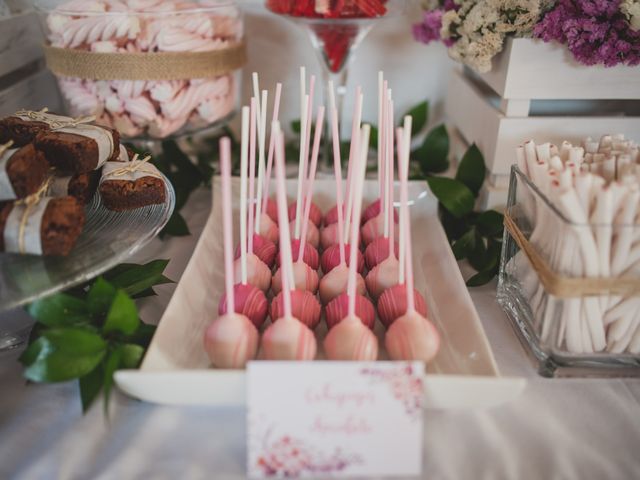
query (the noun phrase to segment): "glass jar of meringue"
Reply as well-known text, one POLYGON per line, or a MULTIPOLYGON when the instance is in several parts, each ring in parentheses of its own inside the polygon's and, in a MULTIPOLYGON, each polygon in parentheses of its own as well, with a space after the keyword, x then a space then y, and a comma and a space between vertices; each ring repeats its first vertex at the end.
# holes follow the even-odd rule
POLYGON ((119 130, 123 137, 131 139, 159 139, 191 133, 226 123, 238 108, 241 68, 246 61, 243 20, 240 8, 232 0, 196 0, 177 2, 162 0, 40 0, 35 3, 41 13, 46 32, 45 57, 49 68, 55 74, 69 114, 73 116, 95 115, 97 122, 119 130))

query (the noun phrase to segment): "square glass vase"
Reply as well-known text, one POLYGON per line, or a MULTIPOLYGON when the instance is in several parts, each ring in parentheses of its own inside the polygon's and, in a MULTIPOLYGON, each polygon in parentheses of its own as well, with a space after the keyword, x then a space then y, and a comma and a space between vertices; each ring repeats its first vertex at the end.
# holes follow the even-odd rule
MULTIPOLYGON (((547 377, 615 377, 640 375, 640 292, 619 293, 615 290, 593 294, 578 293, 582 288, 558 290, 539 267, 534 268, 529 254, 521 248, 509 229, 505 228, 497 294, 497 298, 525 349, 536 365, 539 375, 547 377)), ((640 281, 640 260, 634 265, 635 253, 640 254, 640 224, 593 223, 577 224, 570 221, 552 200, 539 189, 515 164, 511 169, 508 202, 505 215, 517 229, 521 245, 523 237, 554 274, 577 285, 598 272, 597 278, 613 278, 615 283, 640 281), (611 265, 609 275, 601 275, 606 268, 597 269, 605 261, 611 265)))

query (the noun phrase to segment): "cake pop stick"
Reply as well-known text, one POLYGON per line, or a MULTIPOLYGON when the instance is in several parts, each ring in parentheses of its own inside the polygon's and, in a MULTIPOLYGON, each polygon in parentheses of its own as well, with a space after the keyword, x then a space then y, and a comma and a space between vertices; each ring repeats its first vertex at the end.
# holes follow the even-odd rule
POLYGON ((255 170, 256 142, 257 102, 254 96, 250 101, 250 122, 249 145, 249 181, 248 196, 249 200, 248 217, 248 252, 253 254, 254 219, 255 213, 255 207, 253 203, 255 190, 255 170))
MULTIPOLYGON (((389 328, 385 336, 385 345, 391 359, 398 360, 419 360, 427 362, 434 358, 439 348, 440 342, 439 334, 431 322, 417 312, 414 291, 411 239, 411 221, 404 222, 406 245, 406 280, 407 312, 396 320, 389 328)), ((408 206, 408 174, 411 131, 411 123, 406 116, 403 131, 404 142, 402 147, 403 161, 399 167, 401 190, 401 208, 406 219, 409 219, 408 206)))
MULTIPOLYGON (((272 215, 269 211, 268 206, 270 185, 275 145, 275 140, 273 130, 271 130, 270 135, 268 157, 266 171, 263 204, 263 211, 269 213, 270 217, 272 215)), ((276 89, 274 102, 274 106, 272 118, 272 123, 278 121, 282 87, 282 85, 279 81, 276 85, 276 89)), ((277 222, 277 211, 274 219, 272 217, 273 222, 277 222)))
MULTIPOLYGON (((271 360, 312 360, 315 356, 317 347, 314 333, 298 319, 293 317, 292 312, 291 289, 291 277, 286 273, 282 275, 283 284, 282 297, 282 304, 284 316, 276 319, 272 325, 267 328, 262 337, 262 350, 265 358, 271 360)), ((285 184, 284 161, 284 139, 277 120, 271 127, 275 130, 276 140, 276 154, 275 159, 277 187, 278 216, 280 225, 287 225, 288 217, 285 184)), ((279 228, 282 257, 282 267, 286 271, 292 264, 292 258, 290 237, 288 228, 279 228)))
MULTIPOLYGON (((363 99, 362 92, 357 96, 352 127, 352 134, 350 147, 346 199, 347 199, 345 214, 345 242, 347 241, 350 229, 351 218, 352 218, 351 212, 354 200, 352 191, 353 175, 352 170, 359 154, 361 128, 360 126, 361 122, 363 99)), ((359 86, 357 90, 361 90, 359 86)))
POLYGON ((266 127, 266 121, 268 93, 265 89, 262 92, 261 107, 257 110, 260 114, 260 120, 258 132, 258 149, 259 153, 258 166, 258 182, 257 187, 255 213, 256 217, 255 224, 255 229, 258 234, 261 234, 262 214, 262 203, 261 203, 264 179, 265 171, 265 149, 266 127))
POLYGON ((308 100, 308 96, 305 95, 302 106, 301 121, 300 148, 298 172, 298 179, 296 201, 296 212, 294 236, 295 240, 300 238, 300 234, 302 211, 302 203, 303 191, 305 180, 305 171, 306 157, 305 152, 306 136, 304 132, 306 132, 308 100))
POLYGON ((338 239, 340 255, 340 263, 344 264, 346 260, 345 258, 344 237, 344 215, 342 193, 342 169, 340 148, 339 125, 338 113, 336 107, 334 87, 333 82, 329 81, 330 102, 331 108, 332 134, 332 139, 334 163, 334 173, 336 185, 336 203, 337 211, 338 239))
POLYGON ((256 327, 246 316, 235 312, 233 257, 233 240, 231 212, 231 191, 230 142, 229 138, 225 137, 220 140, 220 150, 222 181, 224 256, 226 302, 229 307, 227 313, 214 320, 205 332, 204 341, 205 350, 214 365, 221 368, 243 368, 247 361, 255 357, 258 344, 258 333, 256 327))
POLYGON ((379 185, 378 198, 382 198, 384 185, 381 177, 383 170, 383 147, 384 147, 382 131, 384 120, 384 97, 386 90, 383 71, 378 71, 378 121, 377 125, 379 130, 378 132, 377 143, 378 179, 379 185))
POLYGON ((308 168, 309 148, 311 140, 311 131, 313 112, 314 98, 315 76, 311 74, 309 85, 309 92, 307 100, 307 107, 306 112, 307 116, 306 131, 301 130, 301 136, 303 132, 304 132, 305 160, 303 177, 305 178, 305 182, 308 182, 308 177, 309 173, 308 168))
MULTIPOLYGON (((363 315, 363 311, 358 311, 356 307, 357 298, 365 298, 357 295, 356 289, 358 240, 359 228, 359 223, 356 219, 360 218, 362 203, 362 196, 368 149, 370 130, 369 125, 364 125, 360 136, 361 140, 357 162, 354 168, 354 184, 353 188, 354 204, 353 220, 351 225, 350 238, 350 257, 349 274, 346 299, 348 303, 348 315, 331 328, 324 341, 324 347, 328 358, 332 360, 376 360, 378 352, 378 342, 376 337, 373 333, 364 323, 369 323, 367 319, 363 321, 358 314, 363 315)), ((332 302, 344 302, 344 295, 333 300, 332 302)))

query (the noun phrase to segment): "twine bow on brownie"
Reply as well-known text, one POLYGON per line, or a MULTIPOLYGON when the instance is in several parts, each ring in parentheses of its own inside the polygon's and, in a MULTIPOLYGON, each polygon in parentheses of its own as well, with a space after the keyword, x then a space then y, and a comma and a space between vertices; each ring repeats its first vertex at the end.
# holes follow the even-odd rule
MULTIPOLYGON (((159 174, 153 164, 148 163, 152 156, 147 155, 140 160, 138 154, 135 154, 131 161, 124 163, 123 166, 104 172, 101 181, 103 181, 113 177, 118 177, 136 173, 136 172, 141 171, 145 174, 157 178, 162 178, 161 174, 159 174), (145 170, 143 169, 149 167, 145 170)), ((111 165, 118 162, 109 162, 105 168, 111 165)))
POLYGON ((18 233, 18 249, 20 254, 26 253, 25 244, 25 232, 28 219, 33 209, 43 198, 48 190, 52 177, 48 177, 37 191, 23 199, 15 201, 14 205, 19 206, 25 206, 25 208, 20 221, 18 233))
MULTIPOLYGON (((20 116, 25 116, 32 120, 46 123, 54 130, 71 127, 76 127, 82 124, 87 124, 95 121, 96 117, 94 115, 75 117, 77 118, 68 117, 68 120, 64 119, 52 118, 51 114, 48 114, 48 109, 46 107, 38 111, 22 110, 18 111, 15 115, 20 116)), ((65 118, 64 116, 59 118, 65 118)))

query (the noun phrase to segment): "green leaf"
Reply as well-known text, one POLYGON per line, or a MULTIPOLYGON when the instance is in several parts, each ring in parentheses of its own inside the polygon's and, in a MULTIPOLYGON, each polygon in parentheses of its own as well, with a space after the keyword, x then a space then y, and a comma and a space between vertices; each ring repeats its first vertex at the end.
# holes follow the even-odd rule
POLYGON ((144 352, 144 348, 138 345, 134 344, 125 344, 121 346, 122 355, 121 364, 122 368, 137 368, 141 362, 144 352))
POLYGON ((429 132, 422 144, 416 151, 412 152, 412 157, 418 160, 424 173, 438 173, 446 171, 449 167, 449 162, 448 158, 449 150, 449 138, 448 133, 444 125, 440 125, 429 132))
POLYGON ((497 269, 490 269, 477 273, 467 280, 466 285, 470 287, 482 286, 486 284, 492 280, 497 274, 497 269))
POLYGON ((484 159, 482 154, 474 142, 466 151, 459 165, 455 178, 463 183, 477 196, 480 189, 484 181, 486 171, 484 159))
POLYGON ((377 152, 378 144, 378 129, 375 125, 371 125, 370 132, 369 143, 370 149, 376 150, 377 152))
POLYGON ((61 326, 69 326, 89 321, 89 314, 85 301, 65 293, 58 293, 34 302, 30 304, 27 310, 29 314, 41 324, 52 327, 61 326))
POLYGON ((427 123, 428 119, 428 110, 429 106, 428 101, 423 101, 409 110, 408 112, 399 119, 400 123, 404 122, 404 117, 408 115, 412 117, 412 122, 411 135, 412 137, 416 135, 421 132, 427 123))
POLYGON ((473 210, 475 200, 473 195, 469 189, 462 183, 453 179, 442 177, 428 177, 427 181, 431 190, 445 208, 456 217, 460 218, 473 210))
POLYGON ((156 285, 170 283, 174 282, 163 275, 163 273, 170 260, 165 259, 158 259, 142 265, 126 263, 121 263, 103 275, 113 285, 117 288, 122 289, 130 296, 136 295, 156 285))
POLYGON ((452 243, 458 239, 470 228, 467 220, 468 216, 461 218, 456 217, 442 207, 440 209, 442 224, 448 239, 452 243))
POLYGON ((469 254, 475 247, 475 232, 474 228, 471 228, 456 241, 455 242, 452 247, 452 250, 456 259, 459 260, 466 258, 469 254))
POLYGON ((116 292, 116 288, 102 277, 99 277, 90 288, 86 299, 89 312, 95 317, 101 316, 106 314, 112 302, 116 292))
POLYGON ((102 387, 104 375, 103 370, 99 364, 97 367, 87 374, 79 378, 79 386, 83 413, 86 413, 99 393, 102 387))
POLYGON ((177 170, 176 174, 180 176, 180 184, 191 190, 199 186, 205 180, 197 167, 183 151, 179 147, 175 141, 171 140, 162 141, 163 156, 171 162, 171 164, 176 166, 177 170))
POLYGON ((301 130, 301 123, 300 119, 296 119, 291 121, 290 126, 291 129, 295 134, 299 135, 301 130))
POLYGON ((108 416, 108 410, 111 391, 113 384, 113 373, 119 368, 122 356, 122 351, 120 347, 116 347, 107 357, 106 361, 104 363, 103 385, 104 405, 104 412, 105 416, 108 416))
POLYGON ((476 223, 478 230, 482 235, 489 237, 500 237, 502 234, 504 226, 503 224, 504 218, 502 214, 494 210, 489 210, 481 213, 477 218, 476 223))
POLYGON ((467 257, 471 266, 475 269, 480 272, 497 267, 501 250, 501 244, 495 240, 489 239, 485 245, 485 240, 476 230, 476 238, 474 248, 468 255, 467 257))
POLYGON ((131 335, 138 328, 139 322, 137 309, 132 299, 122 290, 118 290, 111 305, 111 307, 107 315, 103 329, 105 333, 116 331, 120 332, 126 335, 131 335))
POLYGON ((141 321, 138 328, 132 335, 128 337, 128 343, 134 343, 143 347, 143 348, 147 348, 155 332, 157 327, 154 325, 147 324, 141 321))
POLYGON ((173 237, 184 237, 191 234, 188 227, 187 223, 182 215, 176 209, 169 220, 162 230, 160 234, 161 237, 164 237, 165 235, 169 235, 173 237))
POLYGON ((75 328, 57 328, 44 331, 41 337, 32 344, 20 359, 27 367, 24 372, 24 376, 28 379, 37 382, 55 382, 64 381, 83 376, 92 371, 102 359, 106 350, 106 344, 100 336, 89 331, 75 328))

